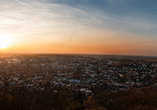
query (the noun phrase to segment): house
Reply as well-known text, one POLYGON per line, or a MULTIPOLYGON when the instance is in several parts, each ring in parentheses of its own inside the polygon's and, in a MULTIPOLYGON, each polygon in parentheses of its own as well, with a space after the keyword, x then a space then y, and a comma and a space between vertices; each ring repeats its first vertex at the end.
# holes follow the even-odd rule
POLYGON ((73 78, 71 79, 67 80, 70 82, 76 83, 80 83, 80 79, 73 78))

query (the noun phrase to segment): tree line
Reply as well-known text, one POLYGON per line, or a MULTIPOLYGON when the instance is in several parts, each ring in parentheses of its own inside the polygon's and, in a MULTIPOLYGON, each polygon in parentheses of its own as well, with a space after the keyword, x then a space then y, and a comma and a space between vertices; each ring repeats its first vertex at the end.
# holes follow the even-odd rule
POLYGON ((41 91, 36 89, 30 88, 23 86, 15 86, 11 87, 3 86, 4 87, 0 87, 0 110, 152 110, 150 109, 155 110, 157 109, 157 93, 156 95, 157 90, 153 88, 137 89, 131 89, 123 91, 109 92, 109 93, 104 90, 97 94, 92 97, 88 97, 84 94, 86 93, 81 93, 80 91, 76 92, 68 89, 67 88, 55 87, 45 87, 45 89, 41 91))

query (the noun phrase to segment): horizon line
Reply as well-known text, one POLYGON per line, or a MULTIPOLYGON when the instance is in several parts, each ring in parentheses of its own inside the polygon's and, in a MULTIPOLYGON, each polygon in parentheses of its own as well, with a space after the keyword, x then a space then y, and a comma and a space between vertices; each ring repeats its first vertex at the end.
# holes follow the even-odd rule
POLYGON ((85 53, 87 54, 83 53, 57 53, 45 52, 41 53, 43 52, 40 53, 40 52, 31 53, 33 52, 24 53, 20 52, 14 53, 10 52, 12 53, 5 52, 7 53, 4 52, 2 53, 0 53, 1 54, 24 54, 29 55, 33 54, 40 55, 45 54, 49 54, 62 55, 94 55, 107 56, 127 56, 140 57, 157 57, 157 56, 153 55, 138 55, 124 54, 103 54, 99 53, 101 54, 97 53, 85 53))

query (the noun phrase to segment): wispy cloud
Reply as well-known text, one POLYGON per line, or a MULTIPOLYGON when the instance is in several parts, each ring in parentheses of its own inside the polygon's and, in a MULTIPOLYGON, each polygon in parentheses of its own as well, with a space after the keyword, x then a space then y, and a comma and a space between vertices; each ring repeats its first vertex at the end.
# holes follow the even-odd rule
POLYGON ((27 7, 30 7, 31 9, 31 6, 25 3, 18 0, 16 0, 17 2, 27 7))
POLYGON ((3 25, 0 26, 1 30, 3 29, 12 32, 10 31, 33 34, 35 33, 39 35, 44 33, 56 35, 61 36, 70 36, 72 31, 78 31, 76 32, 82 35, 80 36, 89 36, 93 35, 90 30, 97 30, 97 32, 104 33, 108 32, 125 31, 136 34, 137 31, 142 34, 143 32, 147 32, 147 30, 152 30, 156 29, 156 23, 152 23, 147 19, 139 18, 135 16, 121 17, 117 15, 113 15, 109 13, 105 13, 101 10, 97 8, 88 6, 72 7, 69 5, 54 3, 56 4, 50 3, 43 3, 35 1, 30 2, 28 3, 32 5, 31 6, 26 3, 28 2, 22 2, 18 0, 15 0, 19 3, 23 5, 29 7, 33 6, 32 7, 31 9, 23 7, 17 4, 15 4, 11 6, 5 11, 0 12, 3 16, 3 19, 1 16, 0 21, 3 25))

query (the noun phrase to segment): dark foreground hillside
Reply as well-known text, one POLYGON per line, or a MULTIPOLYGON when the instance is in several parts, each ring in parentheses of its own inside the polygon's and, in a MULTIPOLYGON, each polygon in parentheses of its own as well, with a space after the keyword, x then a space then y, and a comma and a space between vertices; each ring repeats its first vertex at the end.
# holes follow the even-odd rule
POLYGON ((126 91, 119 91, 112 93, 108 93, 104 91, 99 94, 92 97, 88 97, 88 100, 86 97, 84 93, 78 92, 70 92, 65 88, 53 88, 45 87, 47 88, 43 91, 34 90, 30 88, 21 87, 17 86, 11 88, 7 88, 5 85, 5 87, 1 87, 0 92, 0 110, 156 110, 157 108, 157 90, 153 88, 148 88, 139 90, 137 89, 130 89, 126 91))

